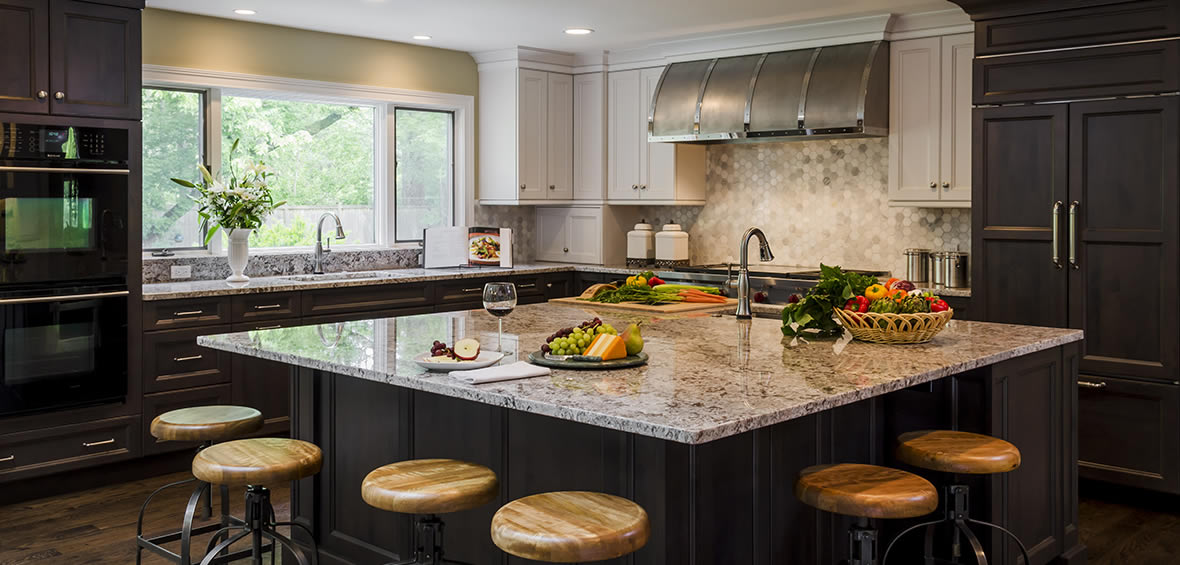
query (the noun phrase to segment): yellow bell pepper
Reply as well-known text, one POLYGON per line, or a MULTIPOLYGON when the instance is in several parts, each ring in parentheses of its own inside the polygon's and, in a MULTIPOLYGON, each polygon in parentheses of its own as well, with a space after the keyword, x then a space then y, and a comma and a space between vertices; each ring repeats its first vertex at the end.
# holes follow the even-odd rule
POLYGON ((873 301, 887 296, 888 290, 882 284, 873 284, 866 288, 865 295, 870 301, 873 301))

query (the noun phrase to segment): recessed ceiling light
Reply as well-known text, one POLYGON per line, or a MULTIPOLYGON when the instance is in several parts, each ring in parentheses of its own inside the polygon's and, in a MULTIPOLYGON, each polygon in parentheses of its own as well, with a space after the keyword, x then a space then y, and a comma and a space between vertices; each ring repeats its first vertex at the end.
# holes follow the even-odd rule
POLYGON ((587 35, 593 33, 594 29, 586 28, 576 27, 574 28, 568 28, 564 30, 566 34, 571 35, 587 35))
POLYGON ((428 35, 424 35, 418 34, 420 35, 415 35, 414 34, 413 39, 423 41, 432 39, 432 37, 428 35))
POLYGON ((236 14, 246 16, 255 15, 257 11, 249 9, 235 9, 234 12, 236 14))

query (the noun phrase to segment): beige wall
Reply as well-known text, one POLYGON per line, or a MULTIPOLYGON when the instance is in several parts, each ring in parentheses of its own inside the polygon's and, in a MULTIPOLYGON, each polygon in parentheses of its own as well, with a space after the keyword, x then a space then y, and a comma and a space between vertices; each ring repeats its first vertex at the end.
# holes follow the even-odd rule
POLYGON ((201 69, 457 94, 476 95, 478 90, 478 76, 475 62, 468 53, 409 44, 370 39, 147 8, 143 15, 143 63, 148 64, 201 69))

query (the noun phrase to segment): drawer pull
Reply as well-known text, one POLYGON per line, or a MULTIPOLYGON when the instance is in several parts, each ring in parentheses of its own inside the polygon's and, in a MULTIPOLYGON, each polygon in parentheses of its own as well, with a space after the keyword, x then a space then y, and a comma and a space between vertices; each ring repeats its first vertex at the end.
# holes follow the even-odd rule
POLYGON ((196 355, 184 357, 174 357, 173 360, 175 362, 182 362, 199 360, 203 358, 203 354, 196 355))
POLYGON ((461 292, 467 293, 480 291, 483 289, 479 288, 466 288, 461 290, 463 291, 461 292))
POLYGON ((526 283, 528 284, 523 284, 519 285, 519 288, 534 288, 537 286, 536 283, 526 283))
POLYGON ((1102 381, 1096 382, 1078 381, 1078 386, 1083 388, 1100 389, 1107 387, 1107 383, 1102 381))
POLYGON ((278 329, 284 327, 280 324, 274 324, 276 325, 260 326, 255 328, 255 331, 262 330, 278 329))
POLYGON ((192 311, 186 311, 174 312, 174 317, 184 317, 198 315, 202 314, 204 310, 196 310, 192 311))
POLYGON ((15 459, 15 455, 9 455, 9 456, 2 458, 0 458, 0 463, 7 462, 11 461, 15 459))
POLYGON ((115 443, 114 437, 106 440, 94 442, 83 442, 82 445, 87 448, 105 445, 111 444, 115 443))
POLYGON ((254 308, 256 310, 265 310, 279 308, 283 306, 280 304, 270 304, 268 305, 255 305, 254 308))

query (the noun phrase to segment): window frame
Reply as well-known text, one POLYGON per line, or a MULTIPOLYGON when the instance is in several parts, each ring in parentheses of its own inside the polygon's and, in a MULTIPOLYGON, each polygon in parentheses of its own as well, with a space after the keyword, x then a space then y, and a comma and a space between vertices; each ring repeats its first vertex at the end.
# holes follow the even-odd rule
MULTIPOLYGON (((454 225, 466 225, 474 219, 475 189, 475 115, 474 96, 468 95, 428 92, 350 84, 153 65, 143 65, 143 87, 205 92, 205 159, 213 175, 218 174, 221 160, 221 102, 223 93, 270 95, 276 98, 314 102, 355 104, 375 107, 374 123, 375 243, 340 246, 336 249, 353 250, 421 247, 421 240, 397 240, 395 221, 396 217, 395 124, 394 114, 396 108, 449 112, 453 115, 451 140, 452 212, 454 225)), ((213 238, 207 248, 174 249, 178 253, 224 255, 223 235, 213 238)), ((257 249, 266 253, 308 252, 312 247, 276 247, 257 249)), ((145 258, 151 254, 145 249, 145 258)))
POLYGON ((424 237, 403 240, 397 238, 396 226, 397 210, 396 206, 398 185, 396 179, 398 163, 396 149, 397 130, 396 121, 396 114, 399 109, 428 112, 451 114, 451 129, 449 142, 450 152, 449 164, 450 169, 452 197, 451 204, 452 222, 457 224, 459 201, 457 187, 455 156, 456 152, 456 113, 452 110, 424 108, 414 106, 394 104, 389 106, 390 121, 392 125, 389 130, 389 139, 390 149, 389 160, 390 166, 389 181, 390 185, 389 198, 391 202, 389 210, 390 224, 390 242, 397 244, 424 243, 424 237))
MULTIPOLYGON (((199 119, 201 123, 200 142, 202 164, 208 167, 208 157, 210 153, 210 133, 209 122, 211 113, 209 106, 210 94, 209 89, 204 88, 168 85, 155 85, 143 84, 142 89, 162 90, 191 93, 200 95, 199 112, 199 119)), ((198 246, 178 247, 143 247, 143 251, 146 255, 165 251, 176 252, 209 251, 214 242, 198 246)), ((203 239, 206 228, 200 230, 203 239)), ((218 123, 220 119, 218 114, 218 123)))

